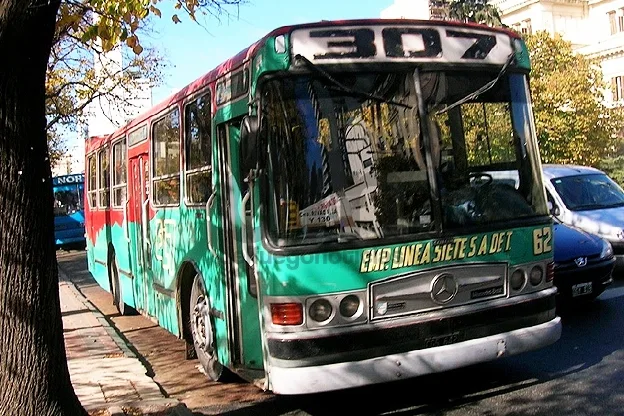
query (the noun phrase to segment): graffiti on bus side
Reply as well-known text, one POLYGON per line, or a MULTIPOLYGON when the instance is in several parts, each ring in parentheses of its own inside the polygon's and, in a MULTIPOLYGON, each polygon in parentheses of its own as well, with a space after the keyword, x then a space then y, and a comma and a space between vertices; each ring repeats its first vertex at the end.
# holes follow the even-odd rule
POLYGON ((162 265, 162 269, 168 271, 173 271, 174 265, 174 260, 173 258, 175 250, 175 235, 174 231, 177 227, 177 221, 170 219, 158 219, 156 222, 156 237, 154 245, 154 256, 162 265))

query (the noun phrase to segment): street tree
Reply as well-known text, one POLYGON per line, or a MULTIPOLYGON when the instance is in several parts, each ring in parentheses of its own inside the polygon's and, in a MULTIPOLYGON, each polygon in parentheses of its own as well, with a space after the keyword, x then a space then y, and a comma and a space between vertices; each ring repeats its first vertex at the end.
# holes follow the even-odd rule
POLYGON ((456 20, 464 22, 469 22, 485 24, 491 26, 502 26, 501 18, 499 10, 495 5, 491 4, 489 0, 431 0, 429 4, 439 11, 443 18, 451 20, 456 20))
MULTIPOLYGON (((121 40, 138 54, 143 51, 136 32, 141 21, 151 16, 160 16, 159 0, 86 0, 82 3, 76 0, 67 0, 80 7, 61 7, 61 0, 3 0, 0 5, 0 330, 3 335, 0 344, 0 414, 29 416, 86 415, 72 388, 65 354, 58 288, 58 274, 53 235, 51 172, 46 133, 46 75, 57 23, 57 13, 61 13, 60 20, 77 23, 86 15, 96 16, 80 35, 81 42, 92 42, 99 38, 103 50, 109 50, 121 40)), ((240 0, 174 0, 175 7, 193 18, 202 11, 215 14, 226 12, 228 7, 244 2, 240 0)), ((170 18, 175 22, 180 22, 180 17, 176 14, 170 18)))
POLYGON ((606 87, 601 70, 597 62, 573 51, 571 44, 559 35, 552 36, 546 32, 541 31, 525 37, 532 65, 531 80, 531 92, 537 134, 542 161, 546 163, 575 163, 585 165, 596 165, 601 159, 614 155, 618 149, 617 133, 622 127, 622 113, 607 106, 604 100, 604 92, 606 87))
MULTIPOLYGON (((122 116, 130 116, 134 111, 132 102, 146 85, 155 85, 161 82, 163 69, 166 61, 159 51, 153 47, 146 47, 138 56, 124 44, 118 44, 106 52, 98 42, 82 42, 82 36, 92 24, 93 14, 84 13, 81 5, 63 3, 56 19, 56 27, 46 77, 46 125, 51 163, 53 167, 58 159, 65 153, 65 138, 68 133, 77 133, 80 126, 86 124, 86 118, 91 108, 114 108, 127 112, 122 116)), ((150 35, 152 31, 147 23, 142 21, 136 32, 141 32, 141 37, 150 35)), ((107 112, 103 110, 102 115, 108 116, 107 112)))

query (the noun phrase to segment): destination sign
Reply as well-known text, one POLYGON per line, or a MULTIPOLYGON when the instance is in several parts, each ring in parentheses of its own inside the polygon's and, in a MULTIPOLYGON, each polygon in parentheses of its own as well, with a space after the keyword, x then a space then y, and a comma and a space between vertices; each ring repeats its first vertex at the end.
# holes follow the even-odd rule
POLYGON ((512 41, 509 35, 500 32, 456 27, 427 25, 390 25, 386 26, 353 26, 301 29, 293 31, 291 36, 293 56, 300 55, 317 64, 327 64, 363 62, 422 62, 504 64, 513 52, 512 41))
POLYGON ((84 183, 84 174, 73 174, 71 175, 58 176, 53 178, 52 179, 52 184, 55 186, 59 185, 84 183))
POLYGON ((437 244, 431 241, 423 242, 395 247, 389 247, 363 250, 360 265, 360 272, 367 272, 392 269, 397 269, 412 266, 430 264, 461 259, 470 259, 510 251, 513 231, 504 231, 477 236, 457 238, 437 244))

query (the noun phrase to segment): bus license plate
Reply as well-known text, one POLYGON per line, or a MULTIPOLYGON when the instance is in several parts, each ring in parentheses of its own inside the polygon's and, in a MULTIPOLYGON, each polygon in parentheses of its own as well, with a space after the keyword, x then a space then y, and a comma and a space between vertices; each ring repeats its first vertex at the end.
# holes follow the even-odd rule
POLYGON ((572 286, 572 296, 574 297, 592 293, 593 289, 592 286, 592 282, 586 282, 588 283, 583 283, 577 284, 572 286))
POLYGON ((461 333, 457 332, 451 334, 442 336, 426 338, 425 341, 425 347, 428 348, 437 347, 451 344, 456 343, 462 341, 463 337, 461 333))

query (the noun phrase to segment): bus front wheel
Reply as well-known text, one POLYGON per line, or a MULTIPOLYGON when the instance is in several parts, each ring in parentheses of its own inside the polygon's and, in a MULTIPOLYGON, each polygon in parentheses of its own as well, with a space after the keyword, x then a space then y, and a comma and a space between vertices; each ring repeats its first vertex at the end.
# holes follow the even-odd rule
POLYGON ((201 276, 197 274, 194 279, 193 285, 191 290, 189 310, 190 312, 190 324, 194 347, 198 358, 204 371, 209 378, 214 381, 224 381, 227 371, 218 360, 215 342, 214 326, 211 317, 209 303, 201 276))

